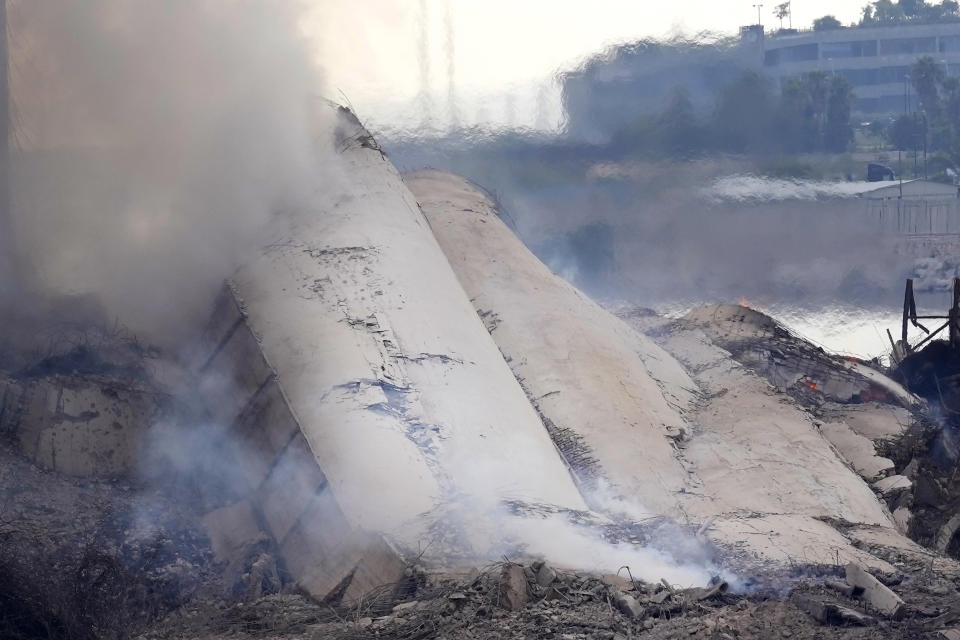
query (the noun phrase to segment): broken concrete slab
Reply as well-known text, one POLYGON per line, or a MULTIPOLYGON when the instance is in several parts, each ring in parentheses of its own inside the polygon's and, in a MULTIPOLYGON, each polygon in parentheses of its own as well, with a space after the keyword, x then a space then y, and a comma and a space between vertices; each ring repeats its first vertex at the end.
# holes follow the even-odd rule
POLYGON ((242 500, 234 504, 211 511, 202 518, 202 523, 211 541, 211 546, 218 561, 225 562, 235 561, 237 554, 251 541, 263 535, 255 516, 249 500, 242 500))
POLYGON ((867 626, 874 622, 871 617, 858 611, 833 602, 824 601, 810 596, 802 595, 796 595, 793 599, 799 607, 823 624, 867 626))
POLYGON ((858 565, 851 563, 846 565, 845 576, 847 583, 855 587, 863 588, 862 597, 876 610, 888 617, 897 619, 905 613, 905 603, 899 596, 858 565))
POLYGON ((269 474, 258 491, 258 500, 267 526, 272 534, 278 541, 282 541, 315 496, 326 483, 326 478, 314 459, 305 438, 298 433, 275 461, 269 474))
POLYGON ((631 619, 642 619, 645 614, 645 609, 638 600, 631 595, 618 591, 614 591, 611 595, 611 599, 619 611, 631 619))
POLYGON ((886 457, 878 456, 873 441, 856 433, 844 422, 827 422, 820 425, 820 431, 860 475, 869 482, 881 479, 893 472, 895 467, 894 462, 886 457))
POLYGON ((955 628, 951 629, 941 629, 936 632, 937 636, 936 637, 942 640, 960 640, 960 628, 955 628))
POLYGON ((897 507, 892 513, 892 518, 899 532, 905 535, 908 533, 911 519, 912 519, 912 513, 908 507, 897 507))
POLYGON ((697 602, 721 596, 728 591, 728 584, 725 582, 719 582, 709 587, 688 589, 684 593, 684 598, 689 601, 697 602))
POLYGON ((500 606, 511 611, 517 611, 523 608, 530 599, 529 587, 522 566, 515 564, 505 564, 502 570, 499 585, 500 606))
POLYGON ((940 528, 937 533, 934 545, 935 549, 943 554, 946 551, 954 537, 960 527, 960 513, 957 513, 948 519, 940 528))
POLYGON ((71 476, 108 478, 127 475, 135 471, 140 460, 140 450, 149 428, 161 411, 163 400, 161 395, 144 386, 106 376, 83 376, 52 375, 33 379, 0 381, 0 392, 9 408, 0 413, 0 430, 13 436, 26 456, 41 467, 71 476))
POLYGON ((860 595, 863 590, 859 587, 853 586, 845 582, 837 580, 826 580, 824 585, 848 597, 852 597, 860 595))
POLYGON ((826 403, 822 409, 825 421, 845 423, 856 433, 869 439, 875 443, 893 440, 904 434, 914 419, 908 409, 890 404, 871 402, 865 402, 857 404, 826 403))
POLYGON ((544 587, 549 587, 557 578, 557 574, 555 570, 547 564, 545 562, 538 570, 536 574, 536 581, 539 586, 544 587))
POLYGON ((873 483, 872 487, 886 497, 904 491, 909 490, 913 484, 909 478, 903 475, 892 475, 873 483))

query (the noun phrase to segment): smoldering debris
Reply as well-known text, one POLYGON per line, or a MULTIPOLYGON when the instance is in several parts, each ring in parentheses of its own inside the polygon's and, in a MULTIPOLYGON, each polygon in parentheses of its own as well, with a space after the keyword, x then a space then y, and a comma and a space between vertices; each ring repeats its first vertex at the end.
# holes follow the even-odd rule
POLYGON ((838 592, 833 585, 845 583, 845 566, 825 567, 821 575, 808 577, 789 597, 781 599, 758 594, 736 596, 717 581, 705 588, 680 589, 663 582, 648 583, 635 579, 626 566, 619 573, 602 575, 568 571, 542 559, 522 564, 505 560, 465 572, 424 575, 413 570, 407 589, 398 590, 389 585, 352 606, 326 606, 306 601, 295 595, 276 595, 215 610, 209 603, 170 617, 143 635, 149 639, 168 637, 164 632, 182 636, 230 634, 243 638, 272 637, 298 638, 317 637, 346 640, 374 637, 402 639, 442 637, 455 639, 481 637, 649 638, 653 640, 682 637, 724 637, 758 640, 774 637, 831 637, 863 640, 879 637, 921 637, 955 625, 958 594, 953 584, 926 577, 919 557, 905 560, 903 576, 866 575, 878 588, 906 601, 907 617, 900 619, 875 608, 863 591, 838 592))

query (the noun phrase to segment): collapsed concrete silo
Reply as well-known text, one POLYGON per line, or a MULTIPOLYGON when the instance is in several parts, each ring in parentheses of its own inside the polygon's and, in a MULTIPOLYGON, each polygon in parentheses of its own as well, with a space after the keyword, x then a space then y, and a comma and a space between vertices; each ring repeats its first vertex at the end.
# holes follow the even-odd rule
POLYGON ((339 591, 349 596, 398 577, 403 549, 415 549, 467 511, 494 509, 504 501, 582 511, 587 507, 540 420, 460 286, 418 206, 400 176, 352 114, 340 108, 335 125, 339 190, 314 209, 278 218, 269 242, 238 271, 217 305, 199 362, 203 390, 215 422, 232 425, 242 445, 237 456, 248 477, 250 497, 208 517, 212 537, 224 548, 241 545, 237 531, 272 535, 292 576, 318 598, 339 591))

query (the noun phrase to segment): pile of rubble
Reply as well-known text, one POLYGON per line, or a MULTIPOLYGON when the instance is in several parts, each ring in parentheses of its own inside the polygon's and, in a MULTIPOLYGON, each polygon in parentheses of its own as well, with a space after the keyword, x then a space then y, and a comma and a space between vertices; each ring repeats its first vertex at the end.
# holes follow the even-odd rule
POLYGON ((820 567, 816 576, 809 574, 784 592, 734 593, 720 580, 705 588, 680 589, 664 581, 653 585, 634 579, 626 567, 618 574, 600 575, 564 571, 540 560, 524 565, 508 561, 464 574, 426 574, 410 569, 407 581, 372 592, 367 599, 348 607, 311 602, 296 594, 273 595, 253 602, 192 604, 171 615, 142 636, 143 640, 165 640, 182 637, 336 639, 384 638, 410 640, 421 638, 596 638, 623 640, 630 638, 665 640, 669 638, 767 639, 772 638, 954 638, 960 621, 960 575, 947 578, 920 564, 902 564, 903 572, 873 575, 856 565, 820 567))

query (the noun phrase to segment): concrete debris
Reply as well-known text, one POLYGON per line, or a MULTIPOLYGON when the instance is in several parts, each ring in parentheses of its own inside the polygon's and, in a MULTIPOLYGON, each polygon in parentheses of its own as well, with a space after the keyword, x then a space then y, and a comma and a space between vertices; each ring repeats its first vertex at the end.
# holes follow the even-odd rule
POLYGON ((901 474, 908 478, 913 479, 917 474, 919 467, 919 460, 915 457, 911 459, 911 460, 903 470, 901 474))
POLYGON ((824 585, 842 594, 847 597, 856 597, 862 594, 863 589, 838 580, 826 580, 824 585))
POLYGON ((945 552, 953 539, 960 526, 960 513, 957 513, 947 520, 940 528, 937 534, 934 544, 936 550, 942 553, 945 552))
POLYGON ((76 375, 65 374, 7 379, 0 375, 0 430, 17 440, 25 456, 42 467, 72 476, 106 478, 127 476, 136 470, 142 445, 148 428, 165 409, 163 395, 144 380, 136 382, 103 374, 76 375))
POLYGON ((638 600, 632 596, 615 590, 611 595, 611 599, 616 606, 618 610, 631 619, 643 618, 645 614, 645 610, 638 600))
POLYGON ((800 608, 807 612, 818 621, 823 624, 866 626, 872 624, 874 620, 869 616, 853 609, 831 602, 826 602, 809 596, 796 596, 795 601, 800 608))
POLYGON ((944 629, 937 631, 937 638, 941 640, 960 640, 960 629, 944 629))
POLYGON ((500 605, 504 608, 514 612, 523 608, 530 599, 530 593, 523 566, 515 564, 506 564, 502 570, 500 580, 500 605))
POLYGON ((401 614, 406 611, 413 609, 419 606, 420 602, 415 600, 398 604, 393 607, 392 611, 397 614, 401 614))
POLYGON ((705 600, 719 596, 725 593, 728 589, 728 584, 725 582, 720 582, 708 588, 696 588, 692 589, 687 592, 687 598, 692 601, 697 602, 705 600))
POLYGON ((549 587, 557 578, 557 572, 547 564, 544 563, 537 572, 536 579, 537 584, 542 587, 549 587))
POLYGON ((855 587, 863 588, 862 597, 876 610, 888 617, 898 619, 905 613, 905 603, 899 596, 858 565, 851 563, 846 566, 845 574, 847 583, 855 587))
POLYGON ((909 490, 913 484, 909 478, 903 475, 893 475, 881 479, 873 484, 873 487, 884 496, 889 496, 901 492, 909 490))

